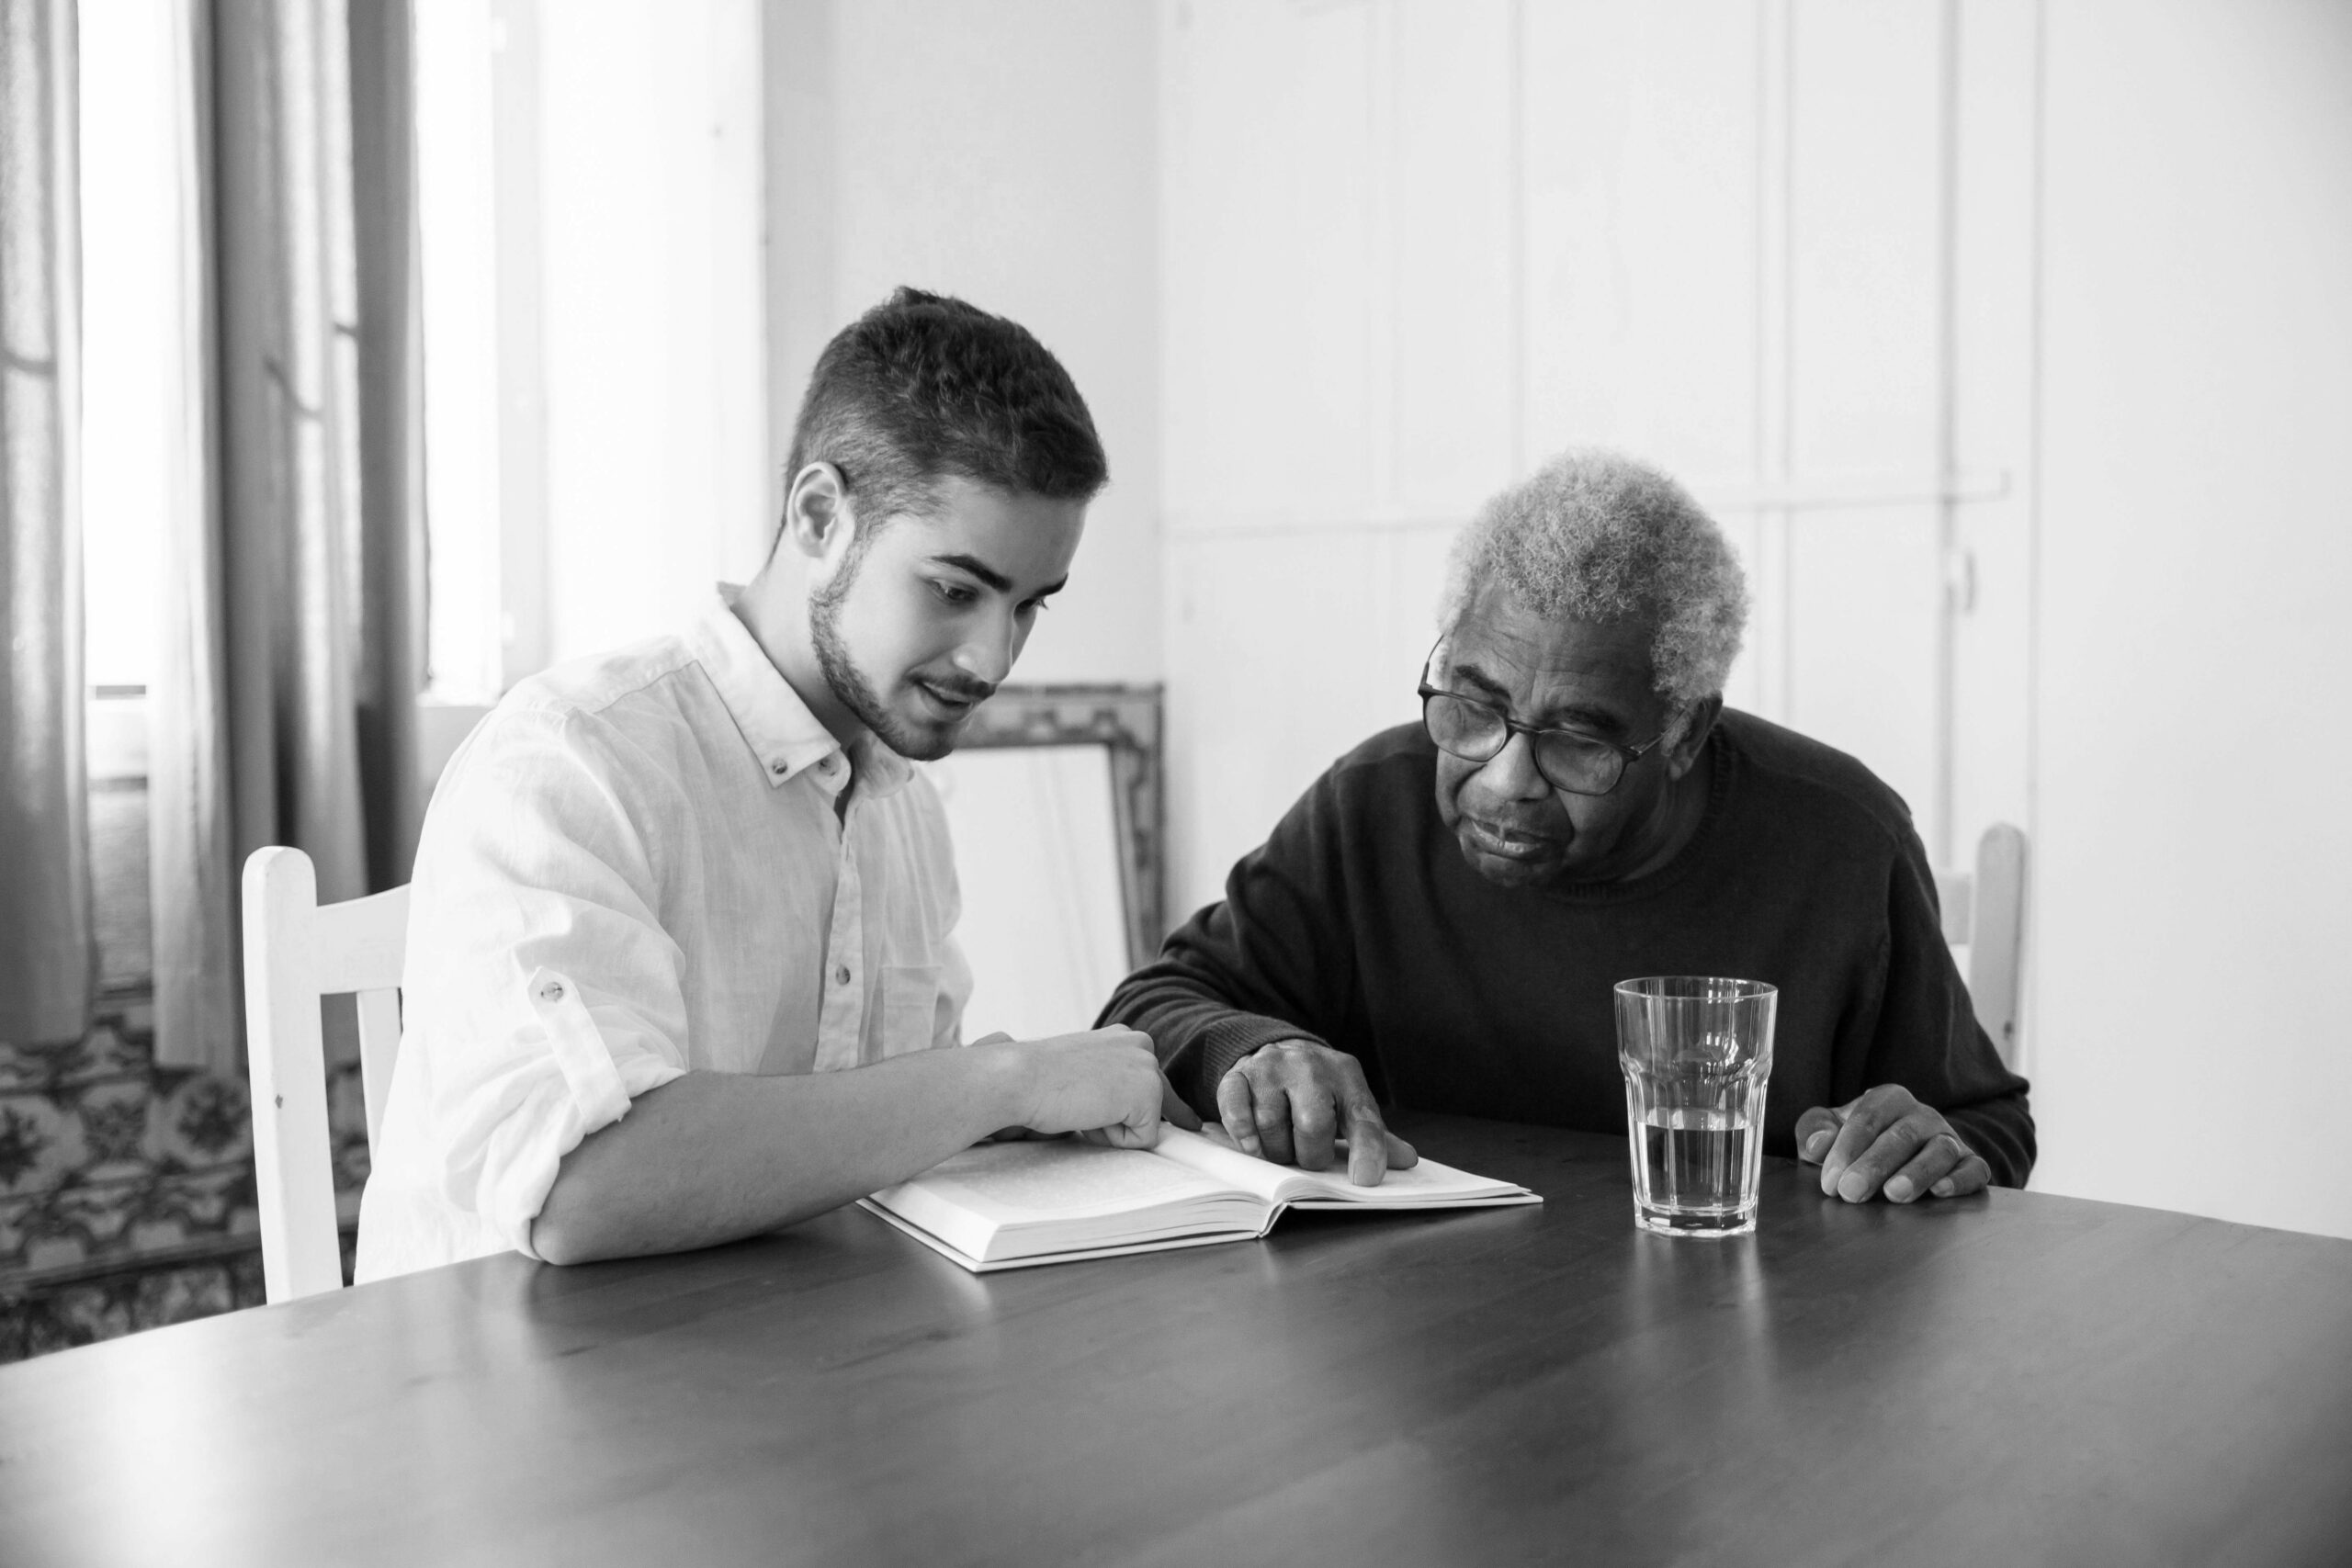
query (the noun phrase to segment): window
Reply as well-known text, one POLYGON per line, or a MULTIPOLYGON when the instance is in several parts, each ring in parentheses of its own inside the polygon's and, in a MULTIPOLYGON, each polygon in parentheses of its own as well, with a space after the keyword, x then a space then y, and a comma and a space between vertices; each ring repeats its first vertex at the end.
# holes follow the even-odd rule
POLYGON ((85 646, 93 912, 101 991, 140 990, 153 980, 148 854, 146 689, 155 666, 162 598, 161 566, 166 520, 187 506, 196 480, 189 434, 187 274, 183 235, 183 116, 190 89, 174 80, 177 51, 170 8, 119 0, 85 6, 79 39, 85 646))
POLYGON ((516 626, 502 606, 499 277, 492 101, 493 23, 489 0, 438 0, 415 11, 417 182, 422 271, 428 548, 427 703, 472 709, 494 703, 506 682, 505 648, 516 626))

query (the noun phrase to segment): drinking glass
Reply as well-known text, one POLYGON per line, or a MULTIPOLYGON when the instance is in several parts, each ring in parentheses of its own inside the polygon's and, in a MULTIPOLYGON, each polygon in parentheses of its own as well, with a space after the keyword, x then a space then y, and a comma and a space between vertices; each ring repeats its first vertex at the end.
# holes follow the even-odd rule
POLYGON ((1761 1142, 1778 994, 1774 985, 1736 978, 1668 976, 1623 980, 1614 987, 1620 1058, 1625 1079, 1636 1224, 1652 1231, 1675 1235, 1726 1235, 1751 1232, 1756 1223, 1761 1142))

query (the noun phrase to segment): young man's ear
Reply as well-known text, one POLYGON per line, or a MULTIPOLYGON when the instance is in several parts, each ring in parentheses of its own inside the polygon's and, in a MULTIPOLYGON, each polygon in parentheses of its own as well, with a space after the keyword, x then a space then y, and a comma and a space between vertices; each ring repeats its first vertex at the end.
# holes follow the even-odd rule
POLYGON ((828 580, 846 555, 855 529, 853 510, 839 470, 830 462, 809 463, 794 476, 786 497, 777 548, 796 552, 810 564, 814 579, 828 580))

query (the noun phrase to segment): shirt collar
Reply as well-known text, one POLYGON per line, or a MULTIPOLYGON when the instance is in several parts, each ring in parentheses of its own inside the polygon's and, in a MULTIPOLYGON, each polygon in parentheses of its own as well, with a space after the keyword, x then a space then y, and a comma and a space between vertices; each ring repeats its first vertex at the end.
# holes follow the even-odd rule
POLYGON ((780 673, 733 609, 743 590, 740 585, 721 583, 689 634, 689 642, 771 786, 778 787, 813 767, 831 793, 838 793, 853 768, 865 792, 879 796, 895 792, 911 774, 911 764, 868 734, 845 750, 780 673), (827 759, 838 756, 850 765, 823 766, 827 759))

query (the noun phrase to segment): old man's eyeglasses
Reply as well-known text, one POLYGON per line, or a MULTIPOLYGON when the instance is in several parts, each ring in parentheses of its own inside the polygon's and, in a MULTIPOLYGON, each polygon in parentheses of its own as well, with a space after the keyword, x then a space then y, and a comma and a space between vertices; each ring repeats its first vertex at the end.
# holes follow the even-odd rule
POLYGON ((1500 753, 1515 733, 1528 736, 1537 773, 1555 788, 1584 795, 1605 795, 1615 788, 1628 766, 1654 749, 1664 738, 1667 730, 1636 746, 1624 746, 1573 729, 1526 726, 1487 700, 1432 687, 1429 680, 1437 652, 1433 649, 1419 686, 1427 732, 1435 746, 1463 761, 1483 764, 1500 753))

